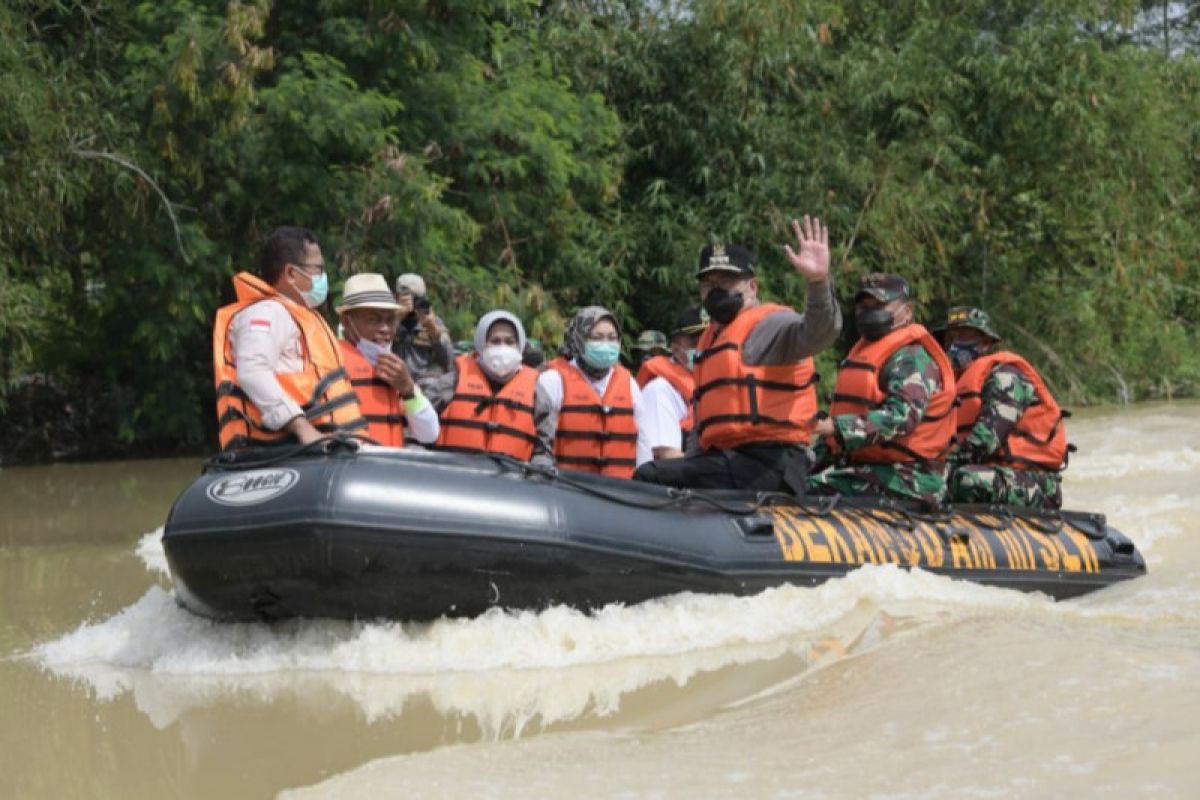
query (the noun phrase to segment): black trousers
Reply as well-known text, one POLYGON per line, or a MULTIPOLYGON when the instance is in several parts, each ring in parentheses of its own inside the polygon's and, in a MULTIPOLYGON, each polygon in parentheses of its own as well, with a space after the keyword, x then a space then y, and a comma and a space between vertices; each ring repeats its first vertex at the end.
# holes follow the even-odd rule
POLYGON ((737 489, 760 492, 789 492, 802 497, 811 461, 808 449, 797 445, 764 443, 749 445, 728 451, 714 451, 691 457, 646 462, 635 471, 634 480, 681 488, 714 489, 737 489))

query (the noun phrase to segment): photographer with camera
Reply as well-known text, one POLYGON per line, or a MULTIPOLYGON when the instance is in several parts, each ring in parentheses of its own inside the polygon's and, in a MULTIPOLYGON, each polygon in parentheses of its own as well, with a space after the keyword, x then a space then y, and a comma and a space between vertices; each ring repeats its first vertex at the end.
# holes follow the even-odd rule
POLYGON ((419 275, 408 273, 400 276, 396 282, 396 300, 400 308, 401 319, 392 351, 403 359, 415 382, 424 390, 451 368, 455 356, 453 343, 446 327, 437 317, 428 298, 425 281, 419 275))

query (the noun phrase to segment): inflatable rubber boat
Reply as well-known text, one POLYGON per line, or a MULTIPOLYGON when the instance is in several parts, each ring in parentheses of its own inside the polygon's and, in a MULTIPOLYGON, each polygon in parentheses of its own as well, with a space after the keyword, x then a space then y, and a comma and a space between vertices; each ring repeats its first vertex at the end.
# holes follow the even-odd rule
POLYGON ((1146 573, 1145 562, 1133 543, 1094 512, 1035 513, 998 507, 964 506, 933 512, 902 503, 828 498, 800 501, 789 495, 677 490, 573 472, 537 468, 506 458, 327 443, 300 453, 247 452, 214 460, 173 505, 162 538, 180 604, 197 614, 220 620, 272 620, 294 616, 357 619, 429 620, 443 616, 475 616, 493 607, 538 609, 559 603, 588 610, 612 603, 630 604, 683 591, 747 595, 781 584, 815 585, 867 564, 895 564, 991 585, 1069 598, 1146 573))

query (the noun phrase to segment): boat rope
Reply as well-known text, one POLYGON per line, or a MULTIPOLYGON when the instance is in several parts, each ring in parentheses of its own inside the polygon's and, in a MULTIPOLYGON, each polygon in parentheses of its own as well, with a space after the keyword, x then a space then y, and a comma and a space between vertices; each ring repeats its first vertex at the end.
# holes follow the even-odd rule
MULTIPOLYGON (((657 487, 664 490, 666 496, 660 499, 640 500, 622 492, 612 491, 583 480, 578 480, 552 466, 535 465, 501 454, 492 453, 488 456, 500 465, 518 471, 524 476, 536 476, 611 502, 644 510, 657 510, 697 503, 709 506, 724 513, 740 516, 751 516, 766 507, 784 504, 793 506, 800 503, 794 495, 777 492, 761 492, 754 495, 754 500, 725 501, 701 490, 671 487, 657 487)), ((833 497, 833 503, 819 506, 820 515, 827 515, 838 499, 833 497)))
POLYGON ((268 467, 301 455, 330 455, 340 453, 357 453, 362 444, 361 440, 342 432, 324 435, 310 443, 298 443, 220 452, 207 460, 203 467, 203 472, 216 471, 241 470, 268 467))
MULTIPOLYGON (((789 506, 811 516, 827 517, 837 509, 858 510, 879 522, 914 530, 921 522, 939 529, 953 527, 955 515, 966 515, 982 527, 994 530, 1008 529, 1019 518, 1046 535, 1059 535, 1068 524, 1092 539, 1105 539, 1106 520, 1100 514, 1027 509, 998 505, 976 506, 920 506, 887 498, 851 498, 835 495, 800 498, 784 492, 759 492, 750 497, 730 499, 699 489, 668 487, 654 487, 663 491, 663 495, 641 499, 627 491, 611 490, 586 478, 578 479, 554 466, 535 465, 503 454, 492 453, 487 456, 499 466, 527 477, 536 477, 622 506, 653 511, 699 504, 733 516, 752 516, 769 507, 789 506)), ((233 471, 268 467, 302 456, 353 456, 361 450, 362 441, 343 431, 324 435, 308 444, 295 443, 221 452, 206 461, 202 471, 233 471)), ((644 484, 641 489, 651 489, 652 484, 644 484)))

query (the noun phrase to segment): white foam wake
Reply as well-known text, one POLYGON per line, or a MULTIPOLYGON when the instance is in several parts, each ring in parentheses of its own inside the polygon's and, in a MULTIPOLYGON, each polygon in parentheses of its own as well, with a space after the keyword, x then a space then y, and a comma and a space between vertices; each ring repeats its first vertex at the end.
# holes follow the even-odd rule
POLYGON ((135 551, 138 557, 142 560, 148 571, 164 575, 169 575, 169 569, 162 542, 163 526, 153 531, 146 533, 140 538, 135 551))
POLYGON ((683 594, 630 607, 610 606, 590 615, 560 606, 537 613, 493 611, 471 620, 441 620, 430 624, 368 623, 305 620, 276 624, 216 624, 196 617, 178 607, 169 593, 156 586, 120 613, 33 649, 29 656, 53 672, 86 682, 102 700, 133 690, 138 705, 159 725, 168 724, 186 709, 233 695, 267 700, 333 692, 352 701, 369 720, 397 714, 416 693, 426 694, 441 712, 471 715, 492 735, 519 730, 534 716, 545 722, 611 712, 624 694, 656 681, 671 680, 682 686, 697 673, 792 654, 805 656, 816 641, 833 638, 847 648, 880 615, 925 622, 982 612, 1030 610, 1051 605, 1049 600, 887 567, 868 567, 816 588, 778 587, 752 597, 683 594))

